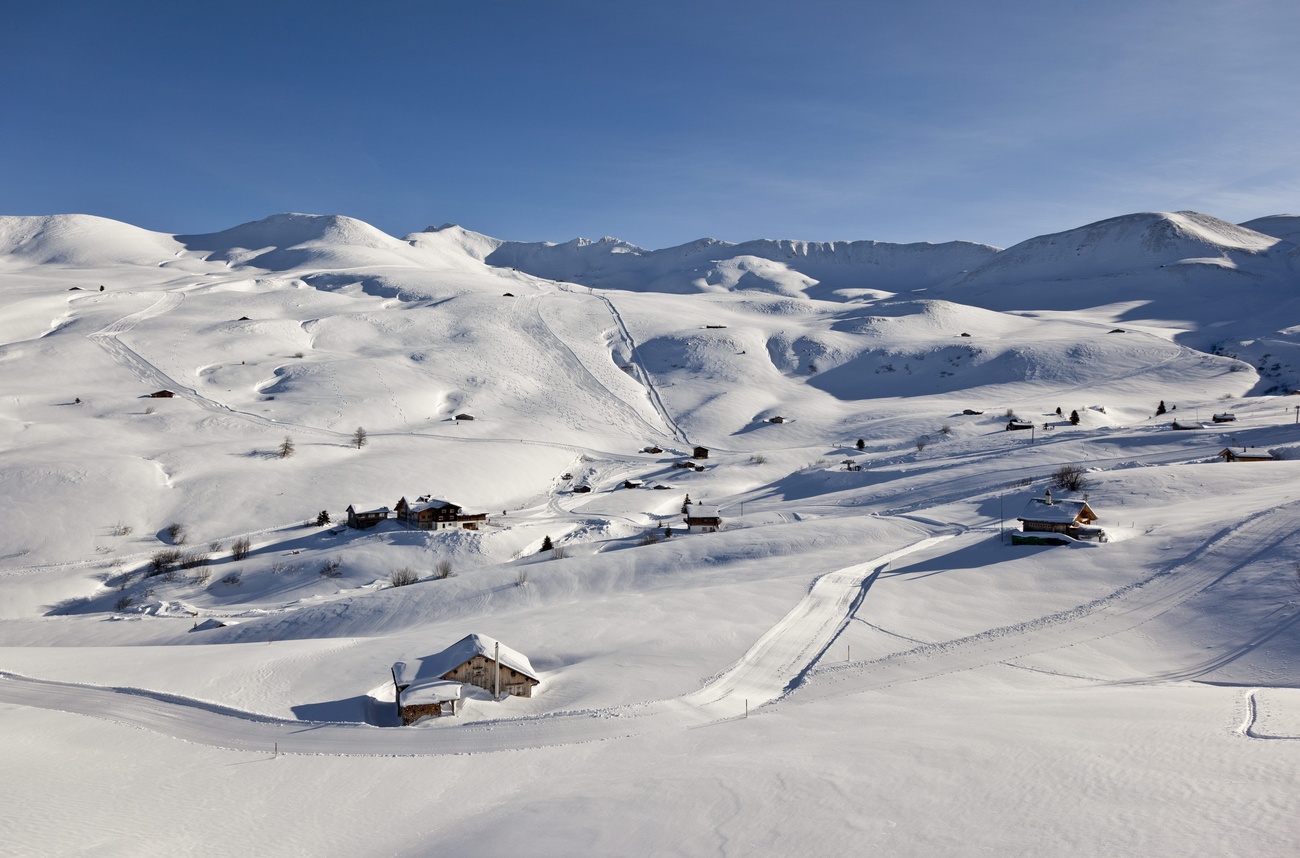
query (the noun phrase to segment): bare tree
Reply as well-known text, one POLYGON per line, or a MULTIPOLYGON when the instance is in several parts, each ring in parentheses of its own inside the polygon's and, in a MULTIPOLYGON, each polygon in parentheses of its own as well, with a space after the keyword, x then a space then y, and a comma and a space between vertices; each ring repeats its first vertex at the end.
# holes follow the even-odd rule
POLYGON ((279 459, 285 459, 294 455, 295 449, 293 441, 290 436, 286 436, 279 447, 277 452, 279 459))
POLYGON ((238 561, 245 559, 249 553, 251 544, 248 537, 240 537, 233 542, 231 546, 231 560, 238 561))
POLYGON ((1067 464, 1059 467, 1053 472, 1050 483, 1053 488, 1074 492, 1080 492, 1086 489, 1090 484, 1083 466, 1076 464, 1067 464))
POLYGON ((352 439, 353 444, 359 449, 365 446, 367 442, 367 432, 363 427, 358 426, 353 434, 352 439))
POLYGON ((434 577, 438 579, 445 579, 451 577, 452 573, 452 564, 450 560, 445 558, 439 560, 436 564, 434 570, 434 577))

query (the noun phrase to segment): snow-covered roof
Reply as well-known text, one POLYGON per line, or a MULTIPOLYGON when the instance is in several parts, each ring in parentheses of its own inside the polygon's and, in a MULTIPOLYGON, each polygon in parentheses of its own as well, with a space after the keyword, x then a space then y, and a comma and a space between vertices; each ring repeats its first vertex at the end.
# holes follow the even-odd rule
MULTIPOLYGON (((438 679, 478 655, 493 658, 495 646, 500 642, 484 635, 470 634, 442 651, 413 662, 398 662, 393 665, 394 678, 398 685, 412 685, 438 679)), ((528 677, 540 681, 539 677, 532 667, 527 657, 504 644, 500 644, 500 664, 528 677)))
POLYGON ((382 504, 370 504, 354 503, 347 508, 357 515, 361 515, 375 513, 382 513, 387 514, 390 510, 389 506, 382 504))
POLYGON ((719 508, 710 506, 696 505, 691 505, 687 507, 686 515, 688 519, 717 518, 721 518, 719 508))
POLYGON ((1033 498, 1028 503, 1017 520, 1054 523, 1072 523, 1086 512, 1086 518, 1095 519, 1096 515, 1085 501, 1080 500, 1033 498))
POLYGON ((419 682, 408 687, 400 695, 400 705, 418 705, 440 703, 461 699, 462 693, 462 683, 444 680, 432 680, 419 682))
POLYGON ((430 509, 461 508, 458 506, 448 501, 436 499, 431 499, 408 507, 410 512, 417 512, 430 509))

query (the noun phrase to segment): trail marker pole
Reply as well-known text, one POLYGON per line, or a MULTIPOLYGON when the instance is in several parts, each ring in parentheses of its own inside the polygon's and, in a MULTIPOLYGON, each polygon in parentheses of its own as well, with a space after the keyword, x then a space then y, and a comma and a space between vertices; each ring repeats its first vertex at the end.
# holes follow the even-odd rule
POLYGON ((851 661, 851 645, 847 645, 846 661, 851 661))
POLYGON ((745 716, 743 717, 747 718, 749 709, 748 706, 748 700, 746 697, 745 702, 745 716))
POLYGON ((278 743, 277 741, 274 745, 273 758, 278 758, 278 743))

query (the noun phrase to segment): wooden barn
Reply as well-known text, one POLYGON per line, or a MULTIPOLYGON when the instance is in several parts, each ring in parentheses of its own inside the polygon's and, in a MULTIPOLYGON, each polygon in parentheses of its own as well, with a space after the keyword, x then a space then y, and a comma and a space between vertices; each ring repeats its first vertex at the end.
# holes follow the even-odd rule
POLYGON ((1212 415, 1212 422, 1217 423, 1236 422, 1237 419, 1234 413, 1227 412, 1222 413, 1217 413, 1212 415))
POLYGON ((697 530, 701 532, 715 532, 721 529, 722 521, 719 508, 693 504, 686 507, 685 514, 685 522, 688 530, 697 530))
POLYGON ((707 447, 697 446, 693 448, 692 458, 697 459, 707 459, 709 456, 709 451, 707 447))
POLYGON ((147 398, 172 398, 176 395, 172 391, 165 389, 150 393, 147 398))
MULTIPOLYGON (((1099 519, 1086 500, 1054 499, 1049 489, 1044 497, 1031 499, 1018 519, 1022 524, 1022 533, 1027 534, 1062 534, 1073 539, 1104 539, 1105 535, 1101 528, 1092 526, 1099 519)), ((1029 542, 1033 541, 1013 538, 1013 542, 1029 542)))
POLYGON ((1247 462, 1266 461, 1273 461, 1273 455, 1266 451, 1259 451, 1243 447, 1239 452, 1230 448, 1226 448, 1216 455, 1226 462, 1234 462, 1243 461, 1247 462))
POLYGON ((462 512, 462 507, 443 500, 435 499, 428 495, 419 496, 415 504, 410 504, 404 496, 398 501, 395 507, 396 519, 407 526, 423 530, 438 530, 455 529, 460 527, 459 518, 462 512))
POLYGON ((1030 421, 1015 419, 1011 419, 1006 426, 1006 431, 1013 431, 1030 430, 1034 428, 1034 424, 1030 421))
POLYGON ((420 685, 438 682, 473 685, 494 695, 495 700, 505 696, 531 697, 534 688, 540 684, 540 678, 533 669, 527 657, 494 639, 483 635, 470 634, 441 652, 420 659, 418 663, 400 662, 393 666, 394 683, 398 690, 399 707, 409 698, 403 693, 420 685))
POLYGON ((347 507, 347 526, 359 529, 365 529, 374 526, 387 519, 390 511, 389 507, 382 505, 374 505, 352 504, 347 507))

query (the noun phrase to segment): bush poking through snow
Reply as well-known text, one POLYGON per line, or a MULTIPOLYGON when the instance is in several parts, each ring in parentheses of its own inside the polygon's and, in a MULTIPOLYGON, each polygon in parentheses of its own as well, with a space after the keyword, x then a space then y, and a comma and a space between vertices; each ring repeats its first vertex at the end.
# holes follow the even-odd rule
POLYGON ((165 549, 154 553, 150 559, 150 565, 146 577, 153 577, 171 572, 182 557, 182 552, 177 549, 165 549))
POLYGON ((658 533, 652 530, 643 533, 640 544, 644 546, 656 544, 660 541, 660 537, 658 533))
POLYGON ((923 435, 918 438, 915 443, 916 449, 918 452, 922 452, 930 442, 929 436, 923 435))
POLYGON ((448 559, 441 559, 436 564, 434 568, 434 577, 437 579, 446 579, 451 577, 453 569, 452 562, 448 559))
POLYGON ((246 559, 249 555, 251 543, 248 537, 241 537, 233 542, 231 548, 231 558, 235 561, 240 561, 246 559))
POLYGON ((221 579, 220 583, 230 586, 242 586, 242 578, 240 572, 232 572, 221 579))
POLYGON ((186 540, 185 528, 182 524, 173 522, 166 529, 166 533, 172 544, 177 545, 183 544, 186 540))
POLYGON ((760 465, 764 464, 768 461, 765 456, 761 454, 755 454, 750 456, 750 462, 753 464, 760 465))
POLYGON ((194 584, 198 586, 205 586, 211 578, 211 571, 206 568, 202 568, 194 574, 191 579, 194 584))
POLYGON ((941 434, 946 436, 951 435, 952 429, 950 424, 943 424, 939 430, 941 434))
POLYGON ((277 456, 281 459, 286 459, 293 456, 295 451, 294 442, 290 436, 285 436, 284 440, 279 446, 277 450, 277 456))
POLYGON ((336 557, 326 561, 319 570, 319 574, 323 577, 328 578, 340 578, 343 574, 341 570, 342 559, 336 557))
POLYGON ((208 553, 200 551, 183 554, 178 560, 178 568, 187 570, 202 567, 208 565, 210 559, 208 553))
POLYGON ((517 572, 516 581, 516 586, 523 586, 527 584, 528 578, 528 573, 526 569, 521 569, 517 572))
POLYGON ((1074 492, 1083 492, 1090 484, 1083 466, 1076 464, 1068 464, 1058 467, 1052 474, 1050 484, 1052 488, 1074 492))
POLYGON ((125 595, 117 599, 114 605, 114 610, 118 612, 123 612, 129 609, 135 602, 135 598, 130 595, 125 595))
POLYGON ((119 522, 111 528, 112 535, 121 537, 130 535, 133 531, 133 527, 122 522, 119 522))
POLYGON ((407 566, 393 571, 390 575, 390 585, 395 588, 410 585, 418 582, 419 578, 417 574, 411 567, 407 566))
POLYGON ((563 559, 567 556, 567 552, 565 546, 554 546, 552 550, 552 555, 555 560, 563 559))

